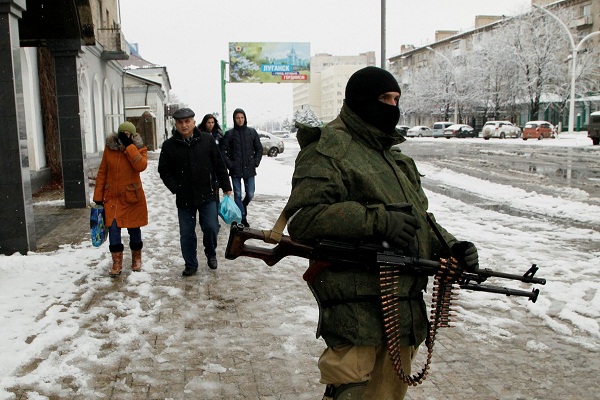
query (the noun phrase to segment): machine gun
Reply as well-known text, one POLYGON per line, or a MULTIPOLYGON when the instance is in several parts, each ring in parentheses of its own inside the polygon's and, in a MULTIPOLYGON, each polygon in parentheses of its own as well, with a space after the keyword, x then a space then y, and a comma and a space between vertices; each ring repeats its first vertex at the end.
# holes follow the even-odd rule
POLYGON ((534 264, 522 275, 502 273, 486 268, 464 269, 454 257, 438 260, 428 260, 405 254, 400 250, 362 242, 351 243, 324 239, 318 241, 313 246, 297 242, 275 230, 258 230, 233 223, 231 226, 225 257, 231 260, 244 256, 261 259, 269 266, 274 265, 286 256, 296 256, 313 260, 303 276, 319 302, 312 283, 321 270, 328 267, 332 263, 358 266, 371 269, 379 273, 381 295, 380 295, 383 324, 389 354, 398 377, 411 386, 422 383, 429 371, 437 329, 450 326, 451 309, 454 298, 453 289, 457 286, 463 289, 526 297, 535 304, 539 294, 539 289, 528 291, 481 284, 491 277, 520 281, 525 283, 545 285, 546 279, 534 277, 539 268, 534 264), (401 278, 407 274, 434 276, 429 329, 425 342, 428 354, 425 365, 420 372, 413 375, 406 374, 403 368, 400 355, 401 339, 397 331, 401 317, 397 292, 401 278), (249 240, 275 245, 269 248, 245 243, 249 240), (276 233, 277 240, 271 238, 272 233, 276 233))
MULTIPOLYGON (((433 276, 440 271, 445 263, 441 261, 427 260, 405 254, 399 250, 362 242, 352 243, 324 239, 318 241, 312 246, 294 241, 288 236, 282 235, 280 242, 273 241, 268 238, 268 231, 254 229, 233 223, 230 229, 230 233, 225 255, 227 259, 233 260, 240 256, 262 259, 267 265, 272 266, 287 256, 296 256, 325 262, 312 264, 303 276, 308 283, 330 262, 360 265, 368 267, 381 267, 392 266, 399 267, 402 274, 428 275, 433 276), (245 243, 251 239, 275 245, 269 248, 245 243)), ((533 276, 539 269, 534 263, 523 275, 511 274, 498 272, 488 268, 478 268, 471 271, 465 270, 457 266, 449 269, 454 270, 454 282, 463 289, 504 294, 508 296, 523 296, 535 303, 539 294, 539 288, 527 291, 482 284, 489 278, 493 277, 520 281, 525 283, 545 285, 546 279, 533 276)))

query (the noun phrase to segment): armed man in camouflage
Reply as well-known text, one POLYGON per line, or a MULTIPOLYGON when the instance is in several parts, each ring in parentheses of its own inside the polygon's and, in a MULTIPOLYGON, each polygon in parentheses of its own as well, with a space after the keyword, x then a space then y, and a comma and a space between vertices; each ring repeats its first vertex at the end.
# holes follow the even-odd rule
MULTIPOLYGON (((388 71, 374 67, 366 67, 353 74, 347 84, 344 104, 339 115, 335 120, 320 128, 300 126, 297 136, 301 149, 297 158, 292 183, 292 192, 285 210, 288 221, 288 232, 293 239, 308 242, 323 238, 349 241, 362 240, 402 248, 410 248, 421 258, 434 259, 447 254, 447 246, 439 241, 427 221, 428 200, 421 187, 420 176, 413 160, 392 146, 405 140, 395 128, 399 118, 400 86, 388 71), (393 211, 391 205, 409 202, 413 213, 393 211)), ((397 376, 387 351, 380 300, 379 273, 371 269, 329 263, 309 284, 319 303, 320 317, 317 335, 323 337, 327 346, 318 363, 321 374, 321 382, 327 385, 324 399, 403 399, 408 386, 397 376)), ((398 333, 401 339, 401 358, 404 371, 410 375, 410 365, 418 346, 426 338, 428 325, 423 293, 427 283, 427 276, 402 275, 397 293, 401 315, 398 333)), ((460 242, 435 222, 433 215, 429 215, 456 257, 470 267, 478 264, 477 248, 471 242, 460 242)))

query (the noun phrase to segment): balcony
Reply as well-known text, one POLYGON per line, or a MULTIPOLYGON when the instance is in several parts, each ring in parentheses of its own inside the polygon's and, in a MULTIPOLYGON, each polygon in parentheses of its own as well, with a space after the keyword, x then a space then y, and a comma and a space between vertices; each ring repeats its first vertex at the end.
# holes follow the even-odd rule
POLYGON ((103 60, 125 60, 129 59, 130 53, 120 28, 114 27, 116 28, 98 28, 97 41, 103 48, 101 56, 103 60))
POLYGON ((573 19, 570 24, 572 28, 577 28, 593 24, 593 19, 591 15, 586 15, 588 16, 584 16, 577 18, 573 19))

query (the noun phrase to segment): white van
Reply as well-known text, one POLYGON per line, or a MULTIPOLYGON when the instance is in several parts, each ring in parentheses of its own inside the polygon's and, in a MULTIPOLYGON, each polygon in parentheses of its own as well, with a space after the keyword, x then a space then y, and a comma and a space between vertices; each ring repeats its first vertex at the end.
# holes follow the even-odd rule
POLYGON ((444 137, 444 132, 443 134, 444 129, 445 129, 456 123, 452 122, 435 122, 433 125, 433 137, 444 137))

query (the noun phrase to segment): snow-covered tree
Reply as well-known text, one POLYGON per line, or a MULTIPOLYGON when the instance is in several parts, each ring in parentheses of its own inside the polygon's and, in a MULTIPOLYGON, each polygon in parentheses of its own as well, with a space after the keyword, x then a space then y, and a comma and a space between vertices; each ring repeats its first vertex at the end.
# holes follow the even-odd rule
POLYGON ((323 122, 318 118, 314 111, 310 108, 305 108, 301 110, 297 110, 294 114, 294 123, 298 122, 305 125, 317 127, 318 126, 322 126, 323 122))

